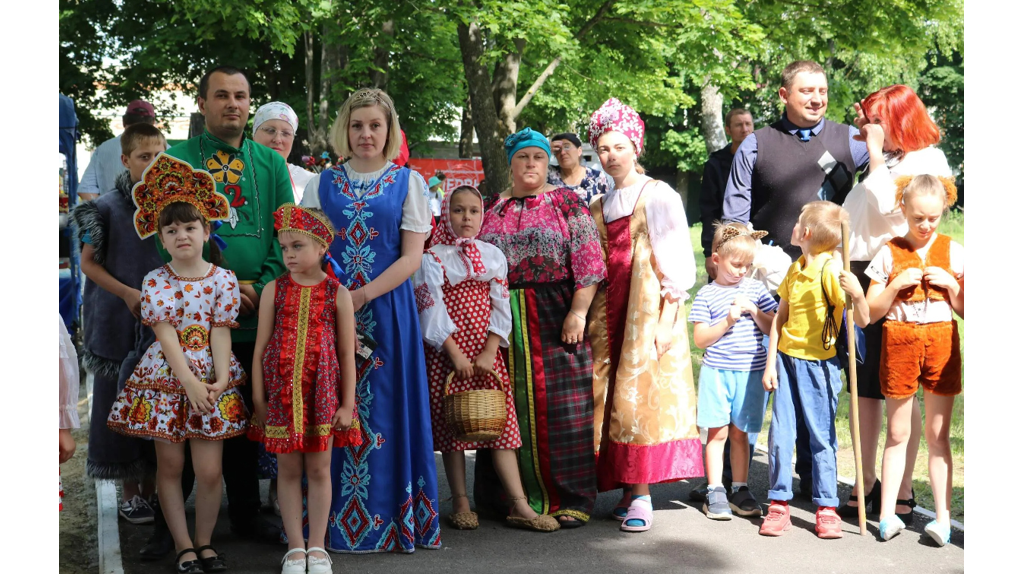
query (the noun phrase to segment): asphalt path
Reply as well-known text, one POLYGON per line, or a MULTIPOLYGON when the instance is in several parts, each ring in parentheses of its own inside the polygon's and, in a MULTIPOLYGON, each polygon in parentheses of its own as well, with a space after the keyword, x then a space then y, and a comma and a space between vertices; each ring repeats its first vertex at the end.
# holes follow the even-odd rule
MULTIPOLYGON (((545 534, 509 528, 498 517, 481 515, 478 531, 458 531, 442 525, 442 549, 434 550, 419 549, 410 555, 375 554, 365 555, 332 554, 335 573, 376 572, 422 574, 428 572, 477 573, 554 572, 600 574, 690 572, 738 572, 764 574, 880 573, 887 572, 936 574, 964 571, 964 533, 954 530, 951 544, 939 549, 921 530, 928 520, 917 514, 914 525, 887 543, 877 541, 877 522, 868 520, 869 536, 860 537, 855 520, 844 522, 844 538, 836 540, 819 540, 814 533, 814 507, 810 501, 794 500, 791 506, 793 528, 779 539, 757 535, 761 520, 735 517, 730 521, 707 520, 698 504, 690 504, 686 496, 697 480, 652 486, 655 513, 652 531, 644 533, 624 533, 609 514, 621 495, 619 491, 600 494, 591 522, 581 528, 545 534)), ((241 541, 229 531, 225 499, 212 543, 226 555, 230 573, 270 574, 280 572, 280 561, 287 547, 241 541)), ((125 574, 173 572, 173 554, 161 562, 141 562, 137 555, 153 527, 133 526, 121 520, 120 531, 125 574)), ((766 509, 767 456, 759 452, 755 457, 749 482, 753 493, 766 509)), ((436 455, 441 500, 447 499, 451 494, 443 473, 440 455, 436 455)), ((469 453, 467 466, 471 493, 474 457, 469 453)), ((441 502, 441 516, 451 513, 451 503, 441 502)), ((189 524, 194 520, 191 500, 187 503, 189 524)), ((849 492, 841 486, 840 498, 844 500, 849 492)), ((268 483, 261 483, 265 498, 268 483)))

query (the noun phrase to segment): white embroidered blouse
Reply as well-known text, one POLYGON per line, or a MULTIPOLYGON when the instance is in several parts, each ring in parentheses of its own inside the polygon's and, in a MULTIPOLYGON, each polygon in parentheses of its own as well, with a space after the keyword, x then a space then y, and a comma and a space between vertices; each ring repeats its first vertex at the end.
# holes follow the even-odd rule
POLYGON ((688 291, 696 282, 696 268, 686 215, 680 196, 669 185, 642 175, 636 184, 621 189, 617 188, 604 196, 603 215, 606 223, 631 215, 644 184, 651 181, 644 193, 646 198, 645 210, 649 236, 657 265, 663 277, 661 295, 669 296, 681 303, 688 298, 688 291))
POLYGON ((444 303, 443 287, 446 275, 451 286, 467 280, 489 282, 490 316, 488 332, 497 334, 501 338, 500 347, 509 347, 508 338, 512 329, 512 321, 507 276, 507 264, 505 256, 497 247, 479 240, 473 240, 481 254, 481 259, 486 271, 481 275, 469 276, 469 271, 463 261, 460 247, 448 245, 436 245, 423 255, 421 266, 412 279, 420 315, 420 323, 424 341, 435 349, 441 349, 443 342, 457 330, 451 316, 460 313, 472 313, 474 309, 447 309, 444 303), (437 256, 441 263, 437 262, 430 252, 437 256))

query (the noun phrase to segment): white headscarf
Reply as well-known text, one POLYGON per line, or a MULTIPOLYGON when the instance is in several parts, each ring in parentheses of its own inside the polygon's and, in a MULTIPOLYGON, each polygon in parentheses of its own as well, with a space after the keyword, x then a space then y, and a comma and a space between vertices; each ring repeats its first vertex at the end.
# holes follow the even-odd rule
POLYGON ((282 102, 270 102, 258 108, 254 117, 254 131, 259 128, 261 124, 269 120, 279 119, 287 122, 295 132, 298 128, 298 119, 296 114, 290 106, 282 102))

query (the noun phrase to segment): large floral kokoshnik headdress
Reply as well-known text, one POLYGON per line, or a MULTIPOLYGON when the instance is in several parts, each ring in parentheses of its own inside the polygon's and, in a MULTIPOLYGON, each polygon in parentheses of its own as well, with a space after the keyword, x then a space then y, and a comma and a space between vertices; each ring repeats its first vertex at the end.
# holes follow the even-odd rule
POLYGON ((214 179, 207 171, 195 170, 186 162, 161 153, 151 165, 144 171, 142 180, 133 187, 132 198, 137 209, 134 215, 135 228, 140 238, 145 239, 157 232, 159 215, 163 208, 174 202, 186 202, 197 208, 207 222, 228 219, 230 214, 230 204, 225 196, 217 192, 214 179))

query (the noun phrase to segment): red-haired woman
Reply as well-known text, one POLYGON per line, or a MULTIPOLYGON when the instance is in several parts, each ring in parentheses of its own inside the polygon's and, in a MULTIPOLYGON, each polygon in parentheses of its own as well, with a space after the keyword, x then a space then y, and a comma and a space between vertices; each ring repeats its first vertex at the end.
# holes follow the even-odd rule
MULTIPOLYGON (((951 171, 943 152, 935 146, 941 139, 939 128, 929 116, 924 104, 912 89, 904 85, 891 85, 871 94, 855 107, 858 113, 856 123, 861 129, 860 139, 866 141, 870 159, 869 172, 848 195, 843 207, 850 213, 851 245, 851 268, 867 291, 870 281, 864 272, 877 252, 892 238, 905 235, 908 226, 896 198, 895 177, 926 174, 951 178, 951 171)), ((859 416, 865 484, 873 485, 865 497, 866 510, 876 515, 882 505, 882 489, 875 466, 884 402, 879 383, 879 374, 883 320, 864 328, 867 343, 862 364, 857 366, 859 398, 859 416)), ((906 453, 906 467, 898 495, 886 493, 888 498, 896 496, 896 513, 905 524, 911 524, 915 504, 911 482, 921 431, 921 419, 918 402, 914 400, 911 435, 906 453)), ((853 493, 847 505, 839 509, 839 514, 848 517, 857 516, 857 498, 853 493)), ((864 486, 857 484, 854 493, 864 486)))

